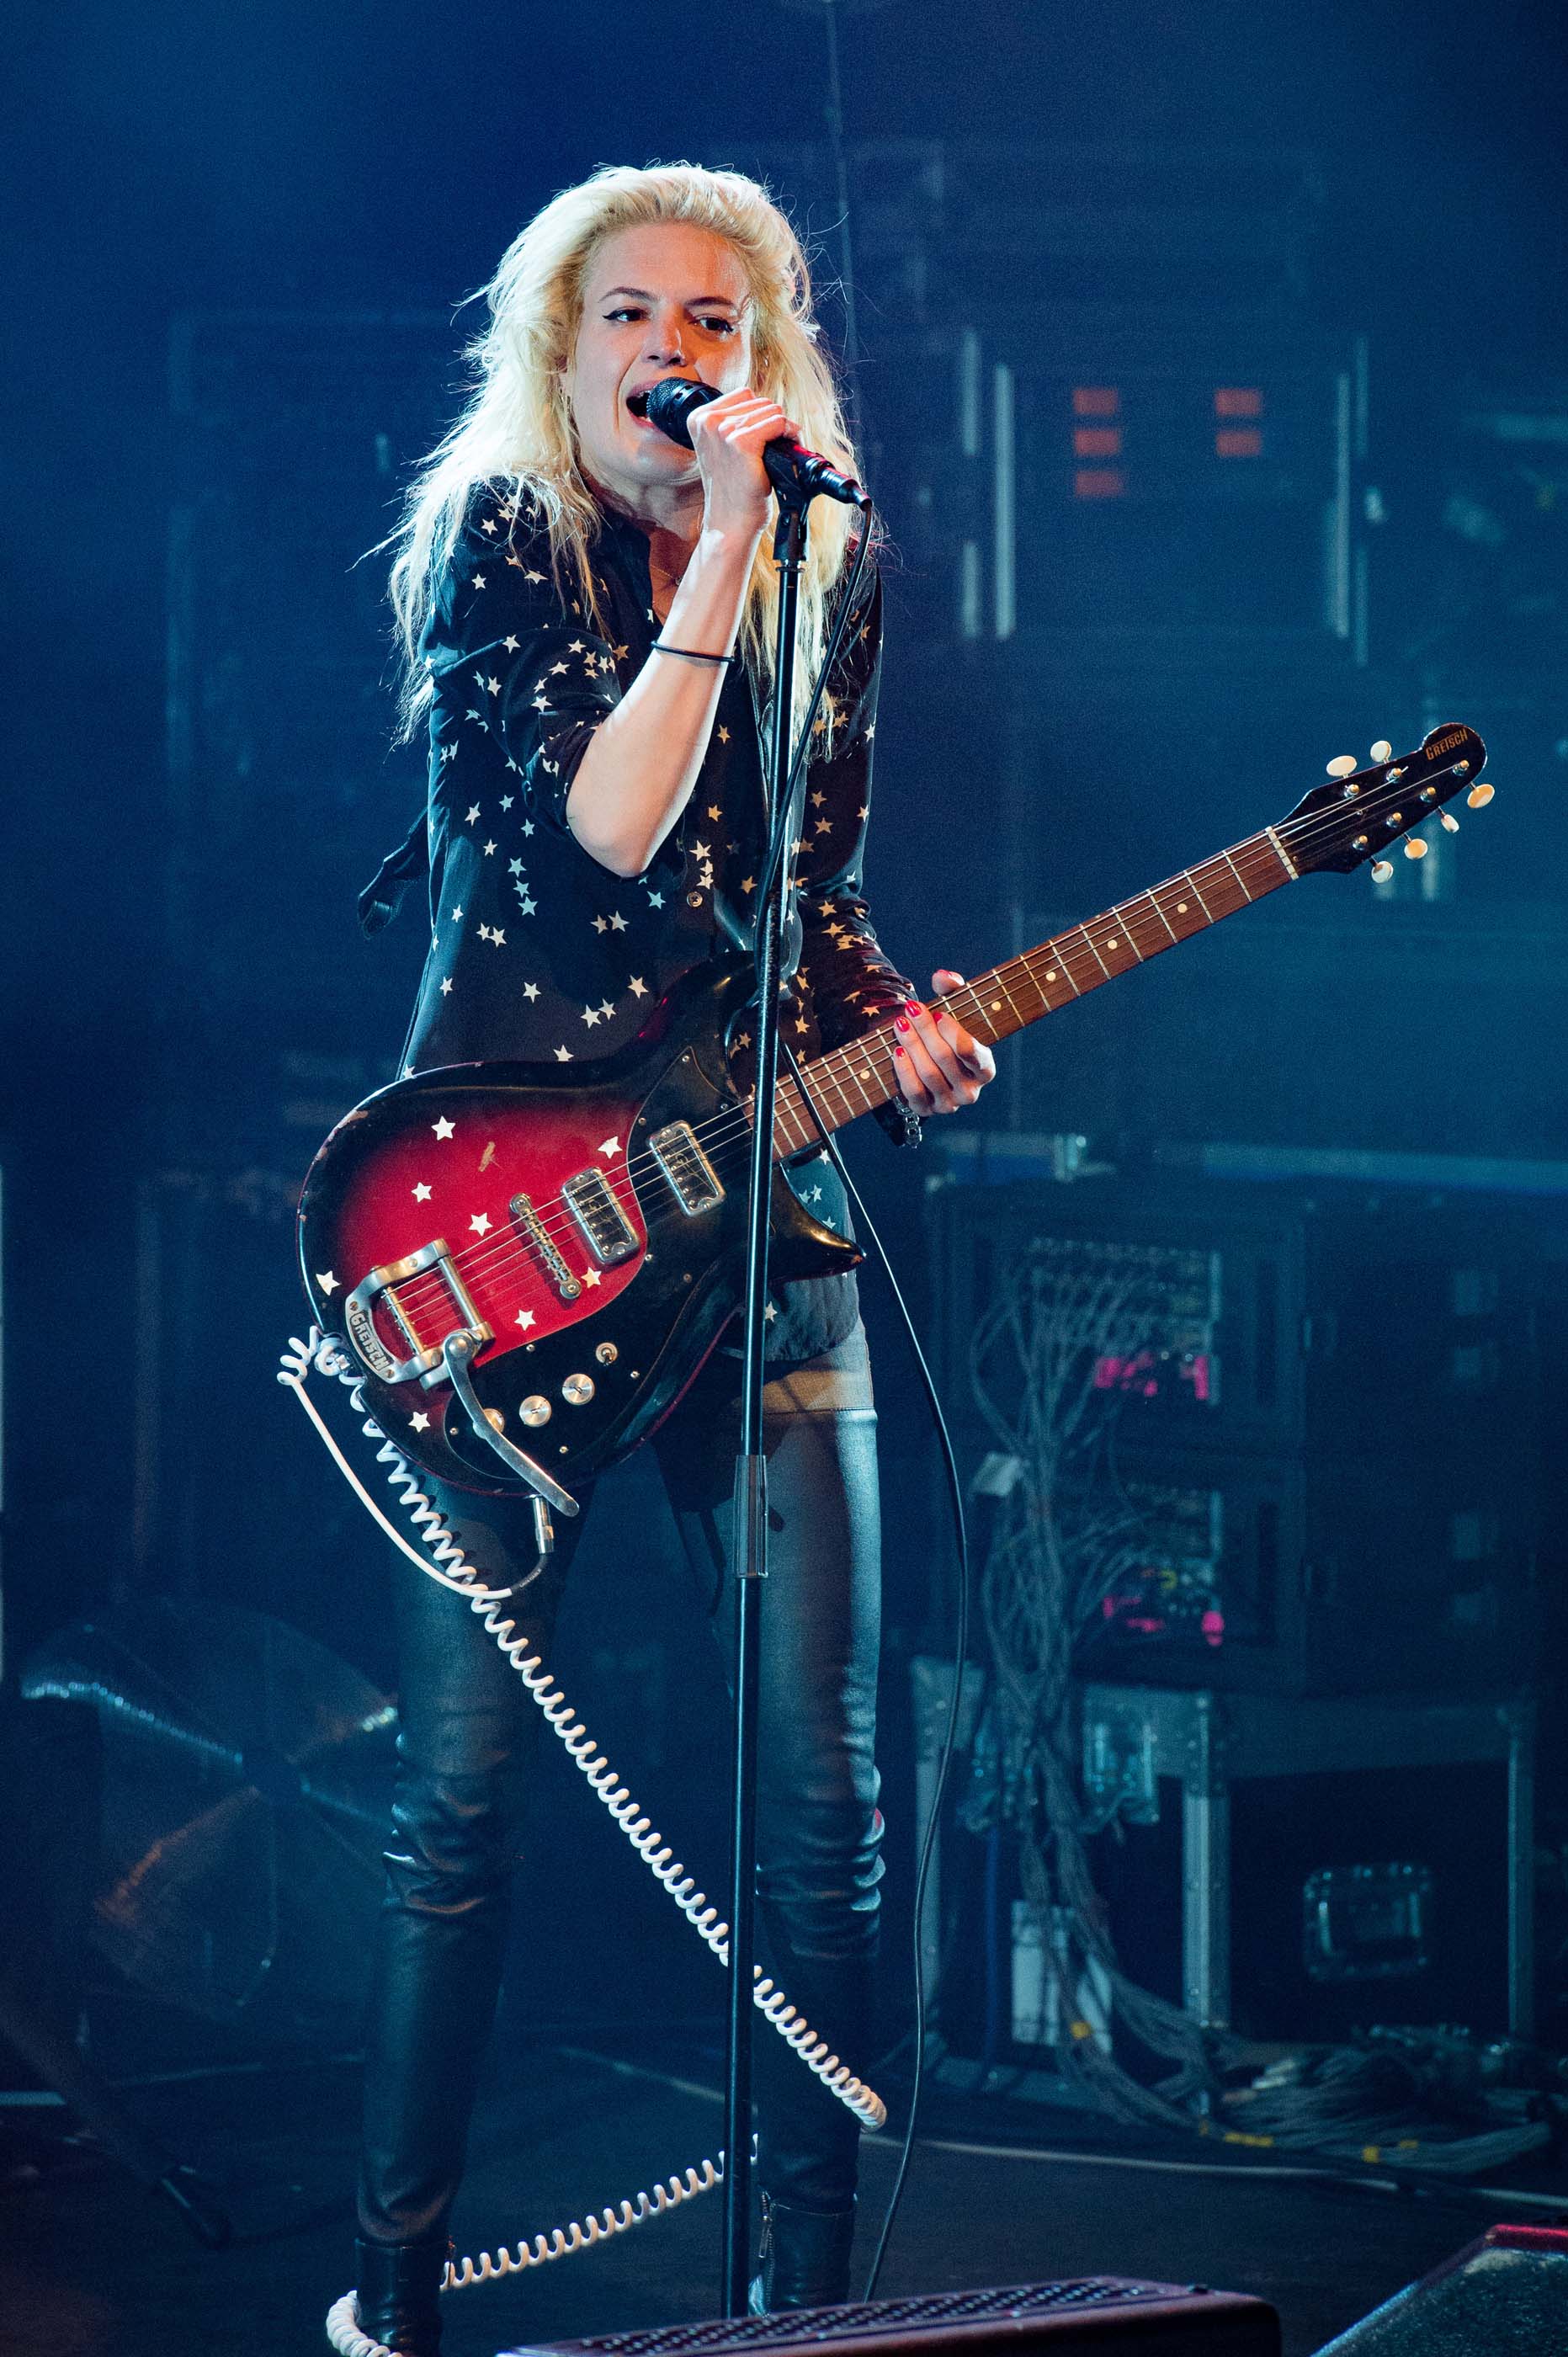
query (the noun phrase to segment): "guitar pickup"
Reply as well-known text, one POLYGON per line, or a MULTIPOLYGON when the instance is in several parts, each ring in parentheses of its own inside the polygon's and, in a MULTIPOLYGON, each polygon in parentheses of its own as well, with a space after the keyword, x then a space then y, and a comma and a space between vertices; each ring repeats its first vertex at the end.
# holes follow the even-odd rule
POLYGON ((513 1221, 528 1243, 532 1244, 543 1263, 549 1278, 561 1298, 569 1301, 579 1297, 582 1288, 542 1221, 529 1196, 520 1193, 510 1199, 509 1209, 513 1221))
POLYGON ((605 1173, 596 1167, 588 1167, 566 1180, 561 1192, 589 1248, 601 1265, 611 1266, 631 1256, 638 1249, 638 1239, 609 1184, 605 1173))
POLYGON ((650 1147, 682 1212, 692 1217, 715 1207, 723 1200, 725 1189, 689 1124, 677 1121, 650 1136, 650 1147))

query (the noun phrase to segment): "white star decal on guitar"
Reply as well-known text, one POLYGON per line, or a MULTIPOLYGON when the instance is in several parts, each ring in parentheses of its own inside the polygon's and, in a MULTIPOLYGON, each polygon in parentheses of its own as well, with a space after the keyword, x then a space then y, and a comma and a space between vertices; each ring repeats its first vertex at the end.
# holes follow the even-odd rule
POLYGON ((524 1309, 518 1312, 515 1321, 519 1328, 526 1330, 536 1323, 535 1312, 524 1309))
POLYGON ((411 1429, 416 1432, 424 1432, 429 1430, 430 1417, 424 1412, 416 1412, 410 1419, 411 1429))
POLYGON ((600 1142, 596 1150, 598 1155, 607 1160, 613 1159, 620 1151, 619 1136, 612 1135, 600 1142))
POLYGON ((317 1273, 317 1281, 323 1293, 328 1297, 339 1286, 339 1281, 332 1271, 317 1273))
POLYGON ((453 1137, 455 1125, 448 1116, 441 1116, 431 1125, 437 1140, 449 1140, 453 1137))
POLYGON ((427 1182, 417 1182, 412 1189, 414 1200, 421 1202, 431 1200, 432 1188, 427 1182))
POLYGON ((596 1270, 591 1268, 584 1270, 583 1280, 584 1284, 590 1287, 598 1287, 601 1283, 601 1273, 596 1270))
POLYGON ((469 1222, 470 1229, 478 1235, 482 1236, 489 1232, 491 1225, 489 1215, 480 1212, 471 1216, 469 1222))

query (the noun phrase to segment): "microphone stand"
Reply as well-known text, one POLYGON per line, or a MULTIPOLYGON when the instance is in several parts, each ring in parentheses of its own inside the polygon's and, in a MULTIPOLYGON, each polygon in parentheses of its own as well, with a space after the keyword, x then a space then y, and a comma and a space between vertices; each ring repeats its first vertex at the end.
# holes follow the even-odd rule
POLYGON ((763 1432, 768 1248, 779 1030, 779 983, 794 864, 789 844, 792 735, 800 584, 807 541, 806 506, 811 495, 775 483, 779 509, 774 547, 780 587, 776 643, 769 799, 770 852, 778 850, 773 886, 757 918, 756 1073, 751 1141, 740 1441, 734 1491, 734 1571, 737 1585, 733 1678, 735 1714, 725 2137, 723 2315, 739 2319, 747 2313, 750 2269, 752 2057, 760 1609, 768 1551, 767 1470, 763 1432))

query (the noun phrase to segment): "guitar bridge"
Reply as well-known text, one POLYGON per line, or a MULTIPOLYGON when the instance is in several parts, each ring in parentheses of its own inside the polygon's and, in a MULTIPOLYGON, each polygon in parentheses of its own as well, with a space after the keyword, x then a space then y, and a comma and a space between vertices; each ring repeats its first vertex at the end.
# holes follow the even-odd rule
POLYGON ((580 1296, 582 1288, 544 1225, 528 1195, 520 1192, 510 1200, 509 1210, 519 1230, 542 1260, 551 1281, 562 1300, 572 1301, 580 1296))
POLYGON ((400 1303, 395 1287, 410 1279, 432 1271, 442 1280, 462 1329, 473 1336, 475 1347, 492 1339, 492 1329, 483 1322, 444 1239, 436 1239, 397 1261, 373 1268, 345 1298, 344 1316, 350 1344, 371 1373, 389 1384, 419 1379, 427 1388, 446 1375, 442 1346, 423 1345, 400 1303), (376 1305, 383 1300, 409 1352, 405 1359, 398 1360, 381 1339, 374 1323, 376 1305))

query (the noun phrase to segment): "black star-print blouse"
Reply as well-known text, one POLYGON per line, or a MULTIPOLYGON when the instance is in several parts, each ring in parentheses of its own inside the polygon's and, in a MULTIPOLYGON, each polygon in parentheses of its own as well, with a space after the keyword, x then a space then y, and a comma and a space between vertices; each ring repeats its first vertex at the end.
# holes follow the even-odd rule
MULTIPOLYGON (((628 521, 607 513, 592 560, 607 635, 600 636, 553 578, 546 532, 501 491, 483 487, 471 501, 452 564, 443 573, 420 651, 432 683, 428 814, 361 898, 361 920, 373 931, 393 913, 403 887, 428 863, 432 941, 403 1059, 406 1072, 469 1060, 511 1059, 586 1065, 633 1037, 650 1006, 682 975, 725 949, 748 949, 767 832, 758 722, 749 681, 738 662, 727 672, 707 754, 685 813, 643 875, 627 879, 600 866, 568 830, 564 812, 570 785, 595 731, 641 668, 656 634, 646 536, 628 521)), ((881 592, 874 577, 849 625, 833 680, 831 748, 809 768, 792 923, 791 978, 783 1004, 784 1036, 801 1060, 853 1037, 913 991, 878 946, 861 889, 880 656, 881 592)), ((857 1315, 853 1279, 833 1277, 778 1288, 769 1359, 795 1362, 843 1340, 857 1315)), ((817 1216, 848 1232, 843 1187, 824 1157, 789 1167, 789 1180, 817 1216)))

